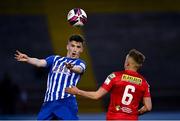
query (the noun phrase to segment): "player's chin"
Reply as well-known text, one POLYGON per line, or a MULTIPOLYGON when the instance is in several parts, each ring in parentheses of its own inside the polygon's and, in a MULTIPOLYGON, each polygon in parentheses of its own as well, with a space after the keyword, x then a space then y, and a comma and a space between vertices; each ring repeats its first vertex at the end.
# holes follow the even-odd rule
POLYGON ((75 59, 80 57, 77 55, 73 55, 72 54, 71 58, 75 59))

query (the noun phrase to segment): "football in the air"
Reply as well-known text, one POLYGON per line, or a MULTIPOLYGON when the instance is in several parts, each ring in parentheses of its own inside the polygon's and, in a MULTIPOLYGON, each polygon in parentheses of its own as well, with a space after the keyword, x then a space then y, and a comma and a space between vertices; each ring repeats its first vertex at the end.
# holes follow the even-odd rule
POLYGON ((87 21, 87 15, 85 11, 83 9, 79 8, 75 8, 73 9, 68 12, 67 19, 70 24, 71 25, 75 27, 81 27, 85 25, 87 21))

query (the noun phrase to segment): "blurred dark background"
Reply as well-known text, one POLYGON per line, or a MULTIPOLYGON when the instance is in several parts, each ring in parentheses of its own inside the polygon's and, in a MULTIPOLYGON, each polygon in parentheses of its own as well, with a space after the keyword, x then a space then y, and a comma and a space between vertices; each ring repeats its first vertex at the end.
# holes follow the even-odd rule
MULTIPOLYGON (((88 68, 79 85, 80 88, 87 90, 96 90, 103 83, 105 79, 111 72, 116 71, 123 70, 124 59, 130 49, 135 48, 140 51, 147 57, 143 67, 140 71, 147 80, 150 85, 153 104, 153 112, 160 111, 180 111, 180 78, 179 80, 180 56, 179 54, 180 50, 180 37, 179 33, 180 27, 180 7, 179 9, 180 1, 176 0, 155 0, 149 1, 135 0, 116 0, 108 1, 98 0, 94 1, 90 0, 80 0, 76 1, 70 0, 55 1, 47 0, 29 0, 25 1, 21 0, 1 0, 0 3, 0 53, 1 61, 0 65, 1 69, 0 74, 0 115, 19 114, 28 114, 32 115, 37 114, 42 104, 46 87, 46 79, 48 70, 41 68, 37 68, 27 64, 17 62, 14 58, 14 54, 17 49, 33 57, 44 58, 52 54, 66 55, 66 42, 68 37, 73 33, 83 34, 87 40, 85 52, 81 57, 87 62, 88 68), (76 7, 79 7, 85 10, 88 16, 88 23, 82 28, 75 28, 70 26, 66 20, 66 16, 69 10, 76 7)), ((95 113, 106 112, 109 100, 109 94, 99 101, 94 101, 79 97, 78 98, 80 113, 95 113)))

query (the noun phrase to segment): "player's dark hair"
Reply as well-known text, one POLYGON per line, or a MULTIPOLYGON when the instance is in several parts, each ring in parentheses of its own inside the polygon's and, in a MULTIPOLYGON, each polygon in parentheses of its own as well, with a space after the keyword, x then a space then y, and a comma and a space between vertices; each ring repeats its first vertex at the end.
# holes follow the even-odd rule
POLYGON ((141 66, 142 66, 143 62, 145 61, 145 57, 142 53, 135 49, 131 49, 128 54, 129 56, 133 58, 135 62, 141 66))
POLYGON ((69 39, 69 42, 73 41, 80 42, 84 45, 85 41, 84 37, 80 35, 71 35, 69 39))

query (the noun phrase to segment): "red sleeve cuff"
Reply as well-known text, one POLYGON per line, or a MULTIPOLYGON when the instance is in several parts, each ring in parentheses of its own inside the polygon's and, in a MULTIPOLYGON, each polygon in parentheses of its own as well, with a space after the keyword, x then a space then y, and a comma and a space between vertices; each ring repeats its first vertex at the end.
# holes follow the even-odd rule
POLYGON ((109 89, 107 85, 103 84, 101 87, 105 89, 107 91, 109 91, 109 89))

